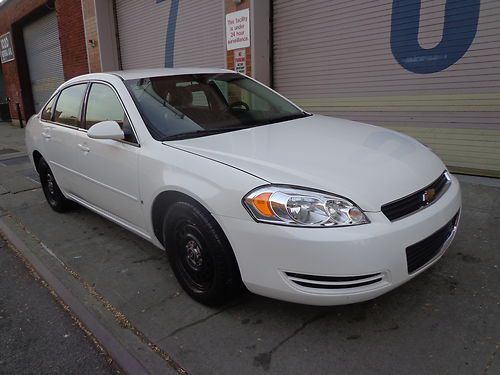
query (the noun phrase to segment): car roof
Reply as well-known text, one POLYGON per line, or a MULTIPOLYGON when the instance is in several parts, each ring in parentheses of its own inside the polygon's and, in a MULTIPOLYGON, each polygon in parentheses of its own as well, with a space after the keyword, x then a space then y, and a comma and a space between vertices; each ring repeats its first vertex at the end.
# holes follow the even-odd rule
POLYGON ((70 81, 89 79, 96 79, 103 78, 108 75, 112 75, 117 76, 124 80, 138 79, 145 78, 163 76, 168 76, 190 74, 206 74, 229 73, 234 73, 233 71, 225 69, 211 68, 158 68, 154 69, 139 69, 116 71, 86 74, 74 78, 70 81))

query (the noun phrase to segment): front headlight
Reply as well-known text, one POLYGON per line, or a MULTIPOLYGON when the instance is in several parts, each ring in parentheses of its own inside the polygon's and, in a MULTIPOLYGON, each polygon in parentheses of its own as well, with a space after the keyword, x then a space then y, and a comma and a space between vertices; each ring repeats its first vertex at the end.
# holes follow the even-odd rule
POLYGON ((330 194, 285 186, 270 185, 258 188, 247 194, 243 199, 243 204, 257 221, 285 225, 308 227, 329 227, 359 225, 369 223, 369 220, 358 206, 345 198, 330 194))

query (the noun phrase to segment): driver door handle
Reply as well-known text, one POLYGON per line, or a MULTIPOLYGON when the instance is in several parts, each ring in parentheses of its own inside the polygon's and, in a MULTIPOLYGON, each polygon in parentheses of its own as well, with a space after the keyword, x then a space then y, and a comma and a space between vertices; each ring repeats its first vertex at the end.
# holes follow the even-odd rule
POLYGON ((80 149, 81 150, 84 152, 90 152, 90 148, 89 147, 82 144, 78 144, 78 146, 80 149))

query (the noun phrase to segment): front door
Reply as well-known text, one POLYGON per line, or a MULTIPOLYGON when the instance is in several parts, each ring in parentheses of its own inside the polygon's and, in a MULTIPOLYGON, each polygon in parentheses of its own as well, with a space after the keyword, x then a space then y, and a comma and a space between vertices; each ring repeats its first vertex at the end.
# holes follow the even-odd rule
POLYGON ((88 96, 84 120, 84 128, 77 132, 77 166, 81 182, 74 193, 89 204, 124 222, 133 229, 144 232, 145 224, 140 195, 138 177, 138 157, 140 148, 122 104, 113 88, 103 83, 92 83, 88 96), (111 120, 118 122, 126 135, 123 141, 97 139, 90 139, 85 131, 97 122, 111 120))

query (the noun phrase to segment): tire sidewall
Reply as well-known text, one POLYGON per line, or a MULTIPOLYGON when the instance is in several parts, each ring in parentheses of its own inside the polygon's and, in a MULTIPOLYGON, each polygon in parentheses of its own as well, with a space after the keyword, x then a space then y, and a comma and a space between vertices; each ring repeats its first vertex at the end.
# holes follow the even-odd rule
POLYGON ((233 252, 227 239, 213 217, 198 207, 188 202, 176 202, 169 208, 165 216, 163 228, 164 243, 172 268, 177 279, 185 291, 193 298, 199 302, 208 305, 219 305, 228 301, 242 290, 242 282, 233 252), (174 229, 178 223, 184 220, 193 223, 198 231, 204 235, 202 239, 205 255, 210 261, 213 271, 213 277, 210 287, 204 290, 197 289, 187 278, 182 266, 185 249, 179 247, 175 239, 174 229))
POLYGON ((65 212, 68 208, 68 200, 64 196, 56 182, 55 178, 45 159, 41 158, 38 165, 38 170, 42 187, 44 194, 51 208, 58 212, 65 212), (52 178, 53 188, 53 193, 50 192, 48 185, 48 178, 52 178))

